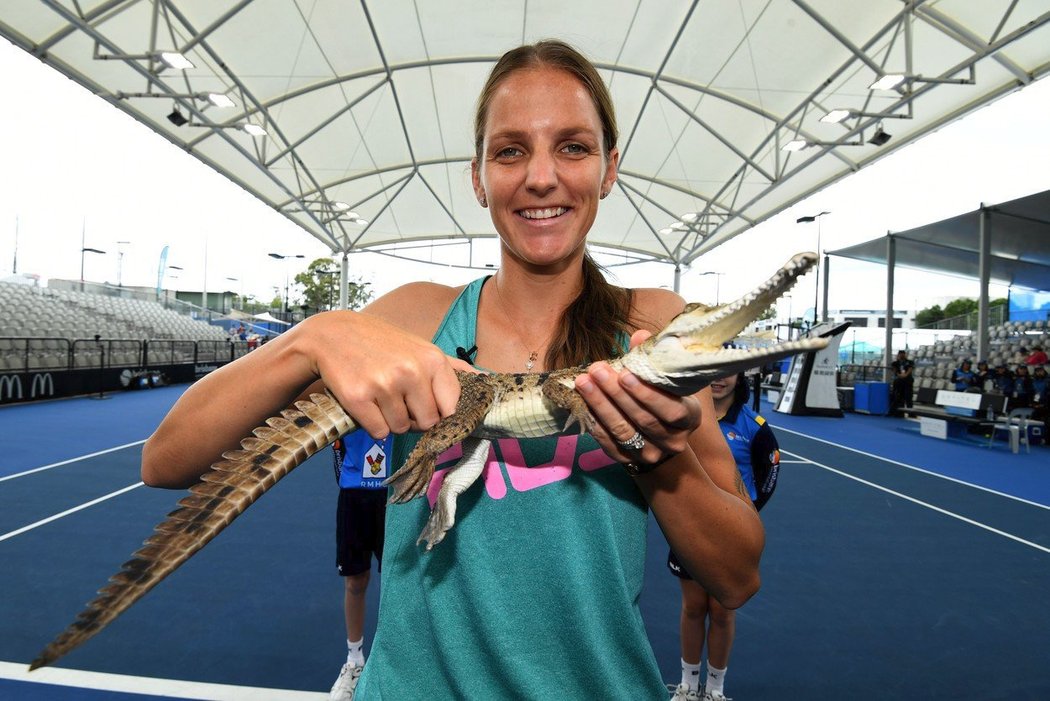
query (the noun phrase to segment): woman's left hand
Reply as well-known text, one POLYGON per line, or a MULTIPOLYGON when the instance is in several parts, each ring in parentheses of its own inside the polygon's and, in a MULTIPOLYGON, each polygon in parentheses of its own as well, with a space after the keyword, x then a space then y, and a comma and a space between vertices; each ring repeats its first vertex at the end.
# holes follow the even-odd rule
MULTIPOLYGON (((597 424, 591 432, 607 454, 619 462, 652 465, 673 457, 687 448, 689 435, 700 425, 701 411, 699 400, 693 396, 680 397, 663 391, 642 381, 627 370, 615 371, 607 362, 601 361, 593 364, 575 380, 575 386, 587 404, 597 424)), ((650 336, 649 331, 637 331, 631 338, 631 348, 650 336)))

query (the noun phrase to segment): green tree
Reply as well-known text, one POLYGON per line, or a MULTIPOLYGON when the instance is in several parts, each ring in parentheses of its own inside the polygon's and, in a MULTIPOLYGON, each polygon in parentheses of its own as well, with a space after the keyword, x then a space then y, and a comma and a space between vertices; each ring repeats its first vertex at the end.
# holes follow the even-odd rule
MULTIPOLYGON (((320 311, 335 308, 339 305, 339 289, 340 269, 330 258, 319 258, 310 263, 305 271, 296 275, 294 279, 297 284, 302 286, 302 304, 309 309, 320 311)), ((369 283, 363 283, 358 279, 348 281, 348 308, 357 309, 365 305, 373 297, 369 283)))
POLYGON ((977 300, 966 298, 959 298, 946 304, 944 308, 944 318, 950 318, 960 316, 976 311, 979 307, 977 300))
POLYGON ((929 326, 945 318, 944 310, 938 305, 921 310, 916 314, 915 321, 915 325, 919 327, 929 326))
MULTIPOLYGON (((978 301, 970 298, 959 298, 946 304, 943 309, 937 305, 921 310, 915 315, 915 326, 920 327, 928 326, 945 319, 977 312, 979 306, 978 301)), ((1007 298, 997 298, 989 302, 989 308, 1007 304, 1007 298)))

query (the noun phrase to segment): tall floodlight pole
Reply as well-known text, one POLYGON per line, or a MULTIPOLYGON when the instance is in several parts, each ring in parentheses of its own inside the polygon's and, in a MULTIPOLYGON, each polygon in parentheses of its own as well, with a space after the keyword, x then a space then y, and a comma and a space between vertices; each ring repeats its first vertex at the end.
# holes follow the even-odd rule
POLYGON ((715 306, 718 306, 720 302, 720 279, 724 272, 708 271, 698 273, 699 276, 703 276, 712 275, 716 276, 716 285, 715 306))
POLYGON ((118 247, 118 288, 122 288, 122 268, 124 252, 123 246, 130 244, 130 241, 117 241, 116 243, 118 247))
MULTIPOLYGON (((289 303, 289 282, 288 267, 285 263, 285 270, 286 276, 284 302, 284 308, 285 314, 290 314, 289 303)), ((272 258, 279 260, 285 260, 295 258, 302 259, 306 257, 302 254, 280 254, 271 252, 268 255, 272 258)))
POLYGON ((84 267, 85 253, 89 252, 99 254, 105 254, 105 251, 97 248, 86 247, 85 241, 86 231, 86 219, 82 225, 81 267, 80 274, 80 291, 84 292, 84 267))
POLYGON ((819 273, 821 248, 821 224, 820 219, 831 212, 823 211, 815 215, 810 215, 799 217, 795 223, 817 223, 817 241, 816 252, 818 259, 815 271, 816 275, 814 297, 813 325, 815 326, 818 322, 819 295, 820 289, 820 277, 819 273))
POLYGON ((16 215, 15 229, 14 244, 14 250, 12 270, 12 274, 17 276, 17 250, 18 246, 19 226, 19 219, 16 215))

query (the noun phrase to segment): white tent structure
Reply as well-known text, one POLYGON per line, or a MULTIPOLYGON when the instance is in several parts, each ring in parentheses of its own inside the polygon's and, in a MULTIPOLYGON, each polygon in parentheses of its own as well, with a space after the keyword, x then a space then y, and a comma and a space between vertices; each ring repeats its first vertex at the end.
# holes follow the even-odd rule
POLYGON ((368 249, 412 258, 421 243, 440 241, 461 266, 470 264, 472 240, 495 236, 490 220, 474 200, 469 181, 473 103, 486 74, 499 54, 518 44, 554 36, 572 43, 595 61, 612 90, 621 125, 619 186, 604 204, 591 237, 592 246, 620 251, 625 261, 660 260, 680 267, 842 177, 1050 71, 1050 0, 639 0, 633 1, 385 0, 17 0, 0 4, 0 34, 142 122, 273 207, 342 257, 345 290, 347 252, 368 249))
POLYGON ((268 312, 262 312, 264 313, 253 315, 251 318, 256 320, 270 323, 274 323, 286 326, 292 325, 288 322, 274 317, 268 312))

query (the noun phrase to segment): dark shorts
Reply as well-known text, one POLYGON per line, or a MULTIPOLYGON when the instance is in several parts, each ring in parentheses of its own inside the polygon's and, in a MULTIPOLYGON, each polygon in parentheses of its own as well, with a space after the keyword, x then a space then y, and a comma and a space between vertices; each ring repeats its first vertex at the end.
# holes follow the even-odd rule
POLYGON ((340 489, 337 511, 337 528, 336 532, 337 548, 336 560, 339 574, 343 576, 357 575, 370 570, 372 556, 375 556, 380 572, 384 538, 384 527, 387 493, 387 489, 340 489))
POLYGON ((692 578, 686 570, 681 565, 673 551, 669 550, 668 554, 667 565, 668 568, 673 575, 681 579, 692 581, 692 578))

